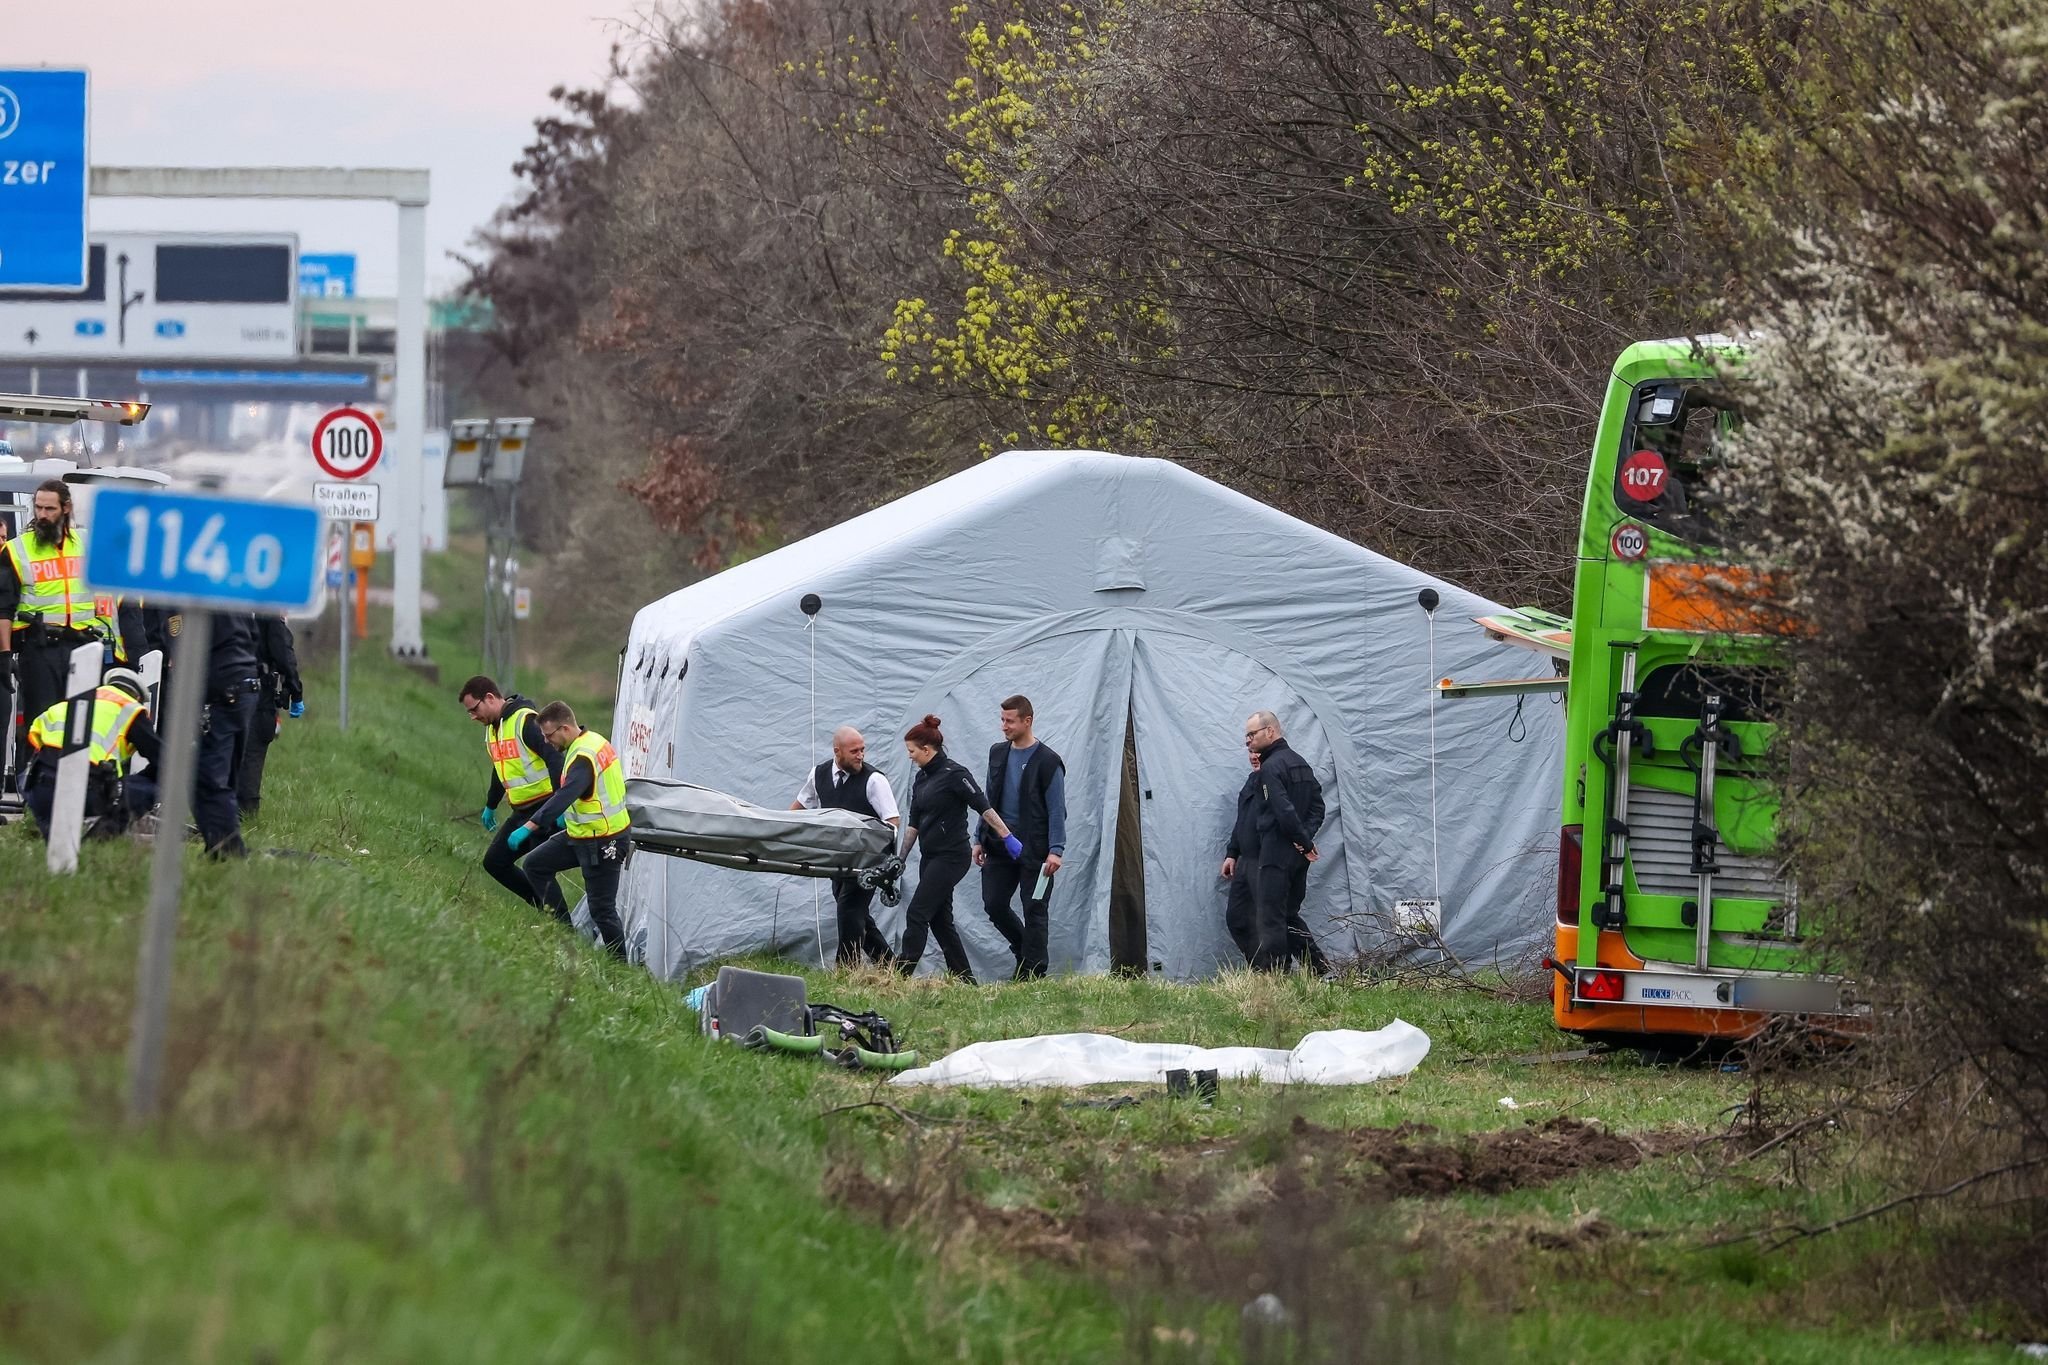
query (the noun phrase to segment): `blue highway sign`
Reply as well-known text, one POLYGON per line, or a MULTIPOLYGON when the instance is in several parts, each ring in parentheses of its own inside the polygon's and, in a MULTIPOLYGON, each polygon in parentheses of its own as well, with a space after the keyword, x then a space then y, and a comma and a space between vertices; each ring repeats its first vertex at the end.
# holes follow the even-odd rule
POLYGON ((323 564, 320 514, 314 507, 170 492, 141 492, 104 487, 95 492, 85 567, 87 581, 96 591, 138 594, 155 603, 231 609, 293 610, 311 605, 319 589, 323 564))
POLYGON ((352 253, 301 254, 298 258, 298 289, 301 297, 320 298, 354 298, 355 292, 356 256, 352 253))
POLYGON ((88 283, 86 210, 89 181, 88 150, 88 76, 84 70, 0 69, 0 288, 84 290, 88 283))

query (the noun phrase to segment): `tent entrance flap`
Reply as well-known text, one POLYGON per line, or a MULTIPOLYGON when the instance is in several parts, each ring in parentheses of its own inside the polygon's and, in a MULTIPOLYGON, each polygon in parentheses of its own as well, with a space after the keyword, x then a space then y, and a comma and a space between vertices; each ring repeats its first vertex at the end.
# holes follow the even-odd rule
POLYGON ((1127 703, 1117 817, 1114 833, 1108 931, 1112 973, 1140 977, 1148 974, 1142 821, 1134 700, 1127 703))

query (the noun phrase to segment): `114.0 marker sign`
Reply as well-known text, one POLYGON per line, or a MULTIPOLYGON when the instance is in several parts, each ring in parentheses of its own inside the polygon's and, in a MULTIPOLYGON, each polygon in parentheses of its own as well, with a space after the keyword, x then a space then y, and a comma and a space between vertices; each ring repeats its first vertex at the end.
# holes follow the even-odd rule
POLYGON ((85 566, 88 583, 96 590, 136 594, 158 604, 226 608, 291 610, 310 606, 319 588, 321 514, 312 507, 167 492, 137 492, 108 488, 97 492, 85 566))

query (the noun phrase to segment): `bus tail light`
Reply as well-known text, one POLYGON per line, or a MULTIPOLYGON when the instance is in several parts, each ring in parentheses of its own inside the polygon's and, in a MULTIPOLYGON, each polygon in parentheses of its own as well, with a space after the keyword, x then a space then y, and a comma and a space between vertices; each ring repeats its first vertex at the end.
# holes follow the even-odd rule
POLYGON ((1624 978, 1620 972, 1607 970, 1581 972, 1578 977, 1578 993, 1581 998, 1591 1000, 1620 1001, 1623 995, 1624 978))
POLYGON ((1579 900, 1583 850, 1583 825, 1566 825, 1561 827, 1557 892, 1557 919, 1560 924, 1576 926, 1580 921, 1580 905, 1579 900))

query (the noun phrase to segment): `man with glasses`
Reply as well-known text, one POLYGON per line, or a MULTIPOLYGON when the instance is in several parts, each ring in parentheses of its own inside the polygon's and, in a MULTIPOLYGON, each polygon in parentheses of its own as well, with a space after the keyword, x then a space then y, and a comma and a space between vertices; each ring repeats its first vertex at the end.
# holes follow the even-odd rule
POLYGON ((1287 745, 1278 717, 1268 710, 1253 713, 1245 722, 1245 743, 1256 765, 1246 822, 1250 838, 1239 854, 1257 859, 1250 872, 1253 918, 1249 961, 1254 970, 1285 971, 1299 958, 1318 974, 1326 973, 1329 964, 1299 915, 1306 893, 1308 867, 1320 857, 1314 841, 1325 815, 1321 786, 1308 762, 1287 745))

